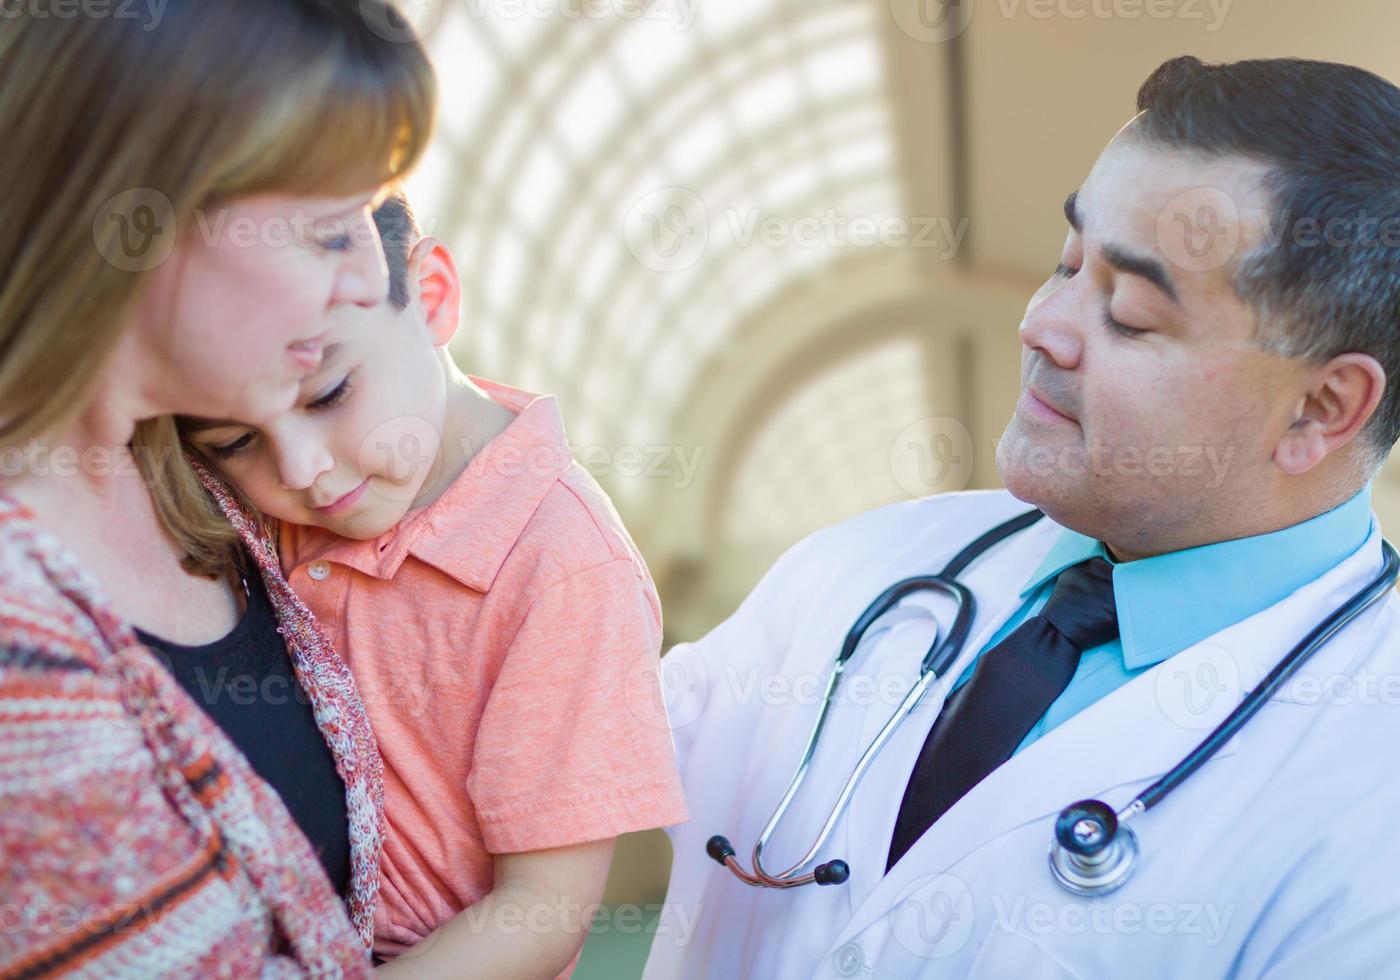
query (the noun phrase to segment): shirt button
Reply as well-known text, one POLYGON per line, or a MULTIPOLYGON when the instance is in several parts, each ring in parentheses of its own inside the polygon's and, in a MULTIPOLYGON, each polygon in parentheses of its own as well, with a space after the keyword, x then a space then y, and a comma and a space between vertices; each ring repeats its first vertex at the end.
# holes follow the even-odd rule
POLYGON ((308 572, 311 578, 317 581, 324 581, 330 574, 330 567, 328 562, 319 560, 311 563, 308 567, 308 572))
POLYGON ((863 954, 860 946, 854 942, 846 944, 836 951, 834 955, 835 967, 841 976, 854 976, 860 972, 863 964, 863 954))

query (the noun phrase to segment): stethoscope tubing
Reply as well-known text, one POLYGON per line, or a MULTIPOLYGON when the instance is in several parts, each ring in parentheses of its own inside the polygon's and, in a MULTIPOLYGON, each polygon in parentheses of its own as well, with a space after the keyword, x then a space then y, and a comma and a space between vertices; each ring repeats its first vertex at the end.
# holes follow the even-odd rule
MULTIPOLYGON (((834 861, 801 874, 826 843, 868 769, 903 720, 960 655, 976 612, 975 596, 956 579, 968 565, 1000 541, 1042 519, 1043 512, 1034 508, 997 525, 966 546, 936 575, 913 576, 892 584, 869 604, 848 631, 827 682, 823 699, 799 764, 782 797, 754 844, 751 873, 740 867, 726 838, 716 835, 707 844, 708 853, 746 883, 758 887, 789 888, 812 883, 841 883, 849 872, 843 861, 834 861), (948 635, 937 637, 922 661, 919 678, 853 767, 813 844, 799 860, 779 873, 768 873, 762 866, 762 853, 806 778, 846 666, 868 629, 906 596, 917 591, 937 591, 954 599, 955 613, 948 635), (828 869, 838 864, 842 871, 834 878, 828 869)), ((1389 542, 1382 538, 1383 566, 1379 574, 1297 643, 1196 748, 1116 815, 1123 822, 1157 805, 1208 760, 1245 725, 1322 644, 1395 586, 1400 570, 1400 557, 1389 542)))
POLYGON ((1249 692, 1224 720, 1186 756, 1161 778, 1137 796, 1124 810, 1124 815, 1135 815, 1153 808, 1206 762, 1257 713, 1324 643, 1394 587, 1400 574, 1400 557, 1389 541, 1382 539, 1383 566, 1375 578, 1316 626, 1275 665, 1257 686, 1249 692))
POLYGON ((1044 513, 1034 508, 990 529, 959 552, 938 575, 913 576, 892 584, 869 604, 848 631, 827 681, 822 703, 797 768, 782 797, 756 840, 751 859, 752 873, 746 872, 731 855, 722 861, 742 880, 754 886, 793 887, 818 880, 813 872, 798 873, 812 862, 829 838, 864 776, 905 717, 914 710, 932 685, 942 676, 962 651, 977 609, 974 595, 956 578, 964 568, 995 544, 1041 519, 1044 513), (922 662, 918 679, 854 765, 815 841, 798 861, 782 871, 770 874, 762 865, 763 851, 807 775, 846 666, 869 628, 908 595, 920 591, 935 591, 951 597, 955 604, 954 620, 946 636, 938 636, 922 662))

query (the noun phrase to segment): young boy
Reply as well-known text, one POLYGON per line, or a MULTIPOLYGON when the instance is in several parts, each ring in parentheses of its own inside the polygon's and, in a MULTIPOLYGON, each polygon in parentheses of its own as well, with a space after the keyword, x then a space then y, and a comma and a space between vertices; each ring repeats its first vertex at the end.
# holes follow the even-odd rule
POLYGON ((451 254, 441 241, 421 235, 404 196, 396 194, 376 214, 390 270, 389 302, 345 313, 331 334, 322 366, 304 382, 297 408, 257 430, 231 423, 182 422, 183 437, 262 512, 281 521, 281 557, 290 583, 318 617, 356 676, 384 759, 386 827, 374 950, 385 957, 414 950, 383 969, 413 975, 554 977, 571 974, 588 925, 585 914, 601 897, 616 835, 687 820, 657 675, 662 613, 647 568, 602 489, 571 457, 555 401, 458 373, 445 349, 458 327, 460 284, 451 254))

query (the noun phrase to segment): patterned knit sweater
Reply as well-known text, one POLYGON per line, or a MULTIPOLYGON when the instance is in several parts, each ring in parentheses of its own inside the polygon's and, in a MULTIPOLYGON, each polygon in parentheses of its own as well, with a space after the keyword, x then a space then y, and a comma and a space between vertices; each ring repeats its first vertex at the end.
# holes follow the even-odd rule
POLYGON ((311 847, 276 794, 103 599, 93 580, 23 506, 0 492, 0 980, 63 973, 107 977, 367 976, 382 824, 382 765, 356 685, 310 613, 285 583, 271 542, 228 492, 205 472, 206 481, 261 569, 295 668, 346 786, 352 861, 349 919, 311 847))

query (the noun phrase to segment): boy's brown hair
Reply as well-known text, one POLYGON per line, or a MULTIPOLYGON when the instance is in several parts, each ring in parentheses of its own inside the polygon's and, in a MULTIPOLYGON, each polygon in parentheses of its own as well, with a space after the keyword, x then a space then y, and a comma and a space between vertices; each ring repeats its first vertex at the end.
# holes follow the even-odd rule
POLYGON ((376 210, 373 216, 382 241, 388 270, 389 288, 388 300, 400 312, 407 307, 410 297, 407 266, 410 252, 423 236, 415 214, 402 188, 397 186, 376 210))

